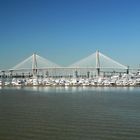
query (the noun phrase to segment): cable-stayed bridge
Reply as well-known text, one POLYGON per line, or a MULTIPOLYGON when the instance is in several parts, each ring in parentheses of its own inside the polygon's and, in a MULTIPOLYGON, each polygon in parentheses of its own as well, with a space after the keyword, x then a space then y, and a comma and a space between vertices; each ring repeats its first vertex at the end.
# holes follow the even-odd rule
POLYGON ((53 68, 60 67, 60 66, 52 62, 51 61, 40 56, 35 53, 33 55, 27 58, 12 68, 12 70, 20 70, 35 69, 40 69, 53 68))
POLYGON ((128 68, 124 65, 123 65, 107 56, 98 51, 85 58, 74 63, 69 66, 70 67, 86 68, 92 68, 90 67, 95 68, 110 69, 126 69, 128 68))
POLYGON ((94 76, 95 75, 99 75, 104 72, 127 72, 128 74, 128 67, 120 63, 105 55, 98 51, 96 51, 96 52, 83 59, 76 62, 66 67, 63 67, 47 59, 40 56, 35 53, 18 64, 13 67, 9 70, 12 73, 29 73, 32 75, 38 75, 40 72, 42 75, 53 76, 74 76, 72 75, 78 76, 78 75, 82 76, 90 75, 94 76))

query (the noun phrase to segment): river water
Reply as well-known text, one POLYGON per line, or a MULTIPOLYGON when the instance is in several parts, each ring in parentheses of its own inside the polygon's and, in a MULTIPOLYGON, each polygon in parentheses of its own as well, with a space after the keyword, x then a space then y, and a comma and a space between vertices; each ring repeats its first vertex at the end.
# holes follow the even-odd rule
POLYGON ((124 88, 116 87, 93 87, 70 87, 66 88, 62 87, 26 87, 22 88, 18 87, 16 88, 1 88, 0 91, 0 140, 140 140, 140 88, 134 88, 130 87, 124 88))

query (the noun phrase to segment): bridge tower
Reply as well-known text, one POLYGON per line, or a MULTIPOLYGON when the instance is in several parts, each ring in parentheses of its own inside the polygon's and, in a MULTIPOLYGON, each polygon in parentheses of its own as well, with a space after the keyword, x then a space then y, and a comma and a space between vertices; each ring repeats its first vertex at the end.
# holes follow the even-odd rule
POLYGON ((127 66, 127 68, 126 73, 129 74, 129 66, 127 66))
POLYGON ((96 66, 97 76, 101 75, 100 74, 100 62, 99 55, 99 51, 97 49, 96 54, 96 66))
POLYGON ((36 77, 37 75, 37 64, 36 53, 34 53, 33 56, 32 65, 32 69, 33 77, 36 77))

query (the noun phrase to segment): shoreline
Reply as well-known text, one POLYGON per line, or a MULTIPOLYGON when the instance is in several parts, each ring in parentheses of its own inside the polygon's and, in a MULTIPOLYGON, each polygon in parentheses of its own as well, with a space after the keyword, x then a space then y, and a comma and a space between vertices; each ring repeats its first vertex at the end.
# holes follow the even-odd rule
POLYGON ((2 85, 1 87, 0 85, 1 88, 6 87, 53 87, 51 88, 56 87, 115 87, 113 88, 120 87, 140 87, 140 85, 123 85, 125 86, 121 85, 113 85, 115 86, 109 85, 7 85, 9 86, 2 85))

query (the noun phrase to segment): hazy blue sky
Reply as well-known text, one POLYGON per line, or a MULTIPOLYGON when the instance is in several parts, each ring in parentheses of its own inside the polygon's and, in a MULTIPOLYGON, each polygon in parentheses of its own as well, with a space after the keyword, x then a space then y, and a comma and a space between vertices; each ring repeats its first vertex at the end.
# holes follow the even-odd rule
POLYGON ((76 61, 93 53, 98 49, 103 53, 126 65, 139 65, 140 63, 140 0, 0 0, 0 69, 9 68, 15 65, 22 60, 30 55, 35 52, 44 57, 54 62, 65 66, 70 64, 76 61))

